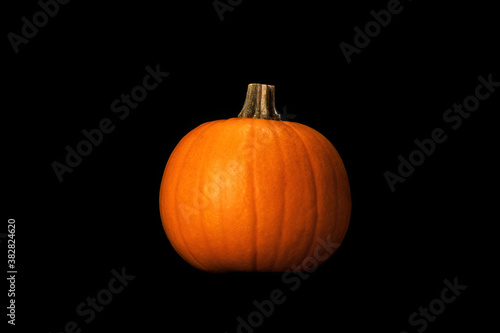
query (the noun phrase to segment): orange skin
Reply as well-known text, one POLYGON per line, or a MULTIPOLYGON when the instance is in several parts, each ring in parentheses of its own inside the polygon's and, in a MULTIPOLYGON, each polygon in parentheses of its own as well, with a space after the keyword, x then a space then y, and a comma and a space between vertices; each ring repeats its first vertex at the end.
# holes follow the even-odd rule
POLYGON ((340 244, 347 231, 351 210, 350 188, 346 171, 340 156, 332 144, 322 135, 310 127, 294 122, 245 118, 231 118, 204 123, 193 130, 182 139, 171 154, 165 169, 160 190, 160 213, 164 229, 172 245, 179 255, 196 268, 211 272, 254 271, 281 272, 294 269, 301 270, 310 269, 311 258, 313 263, 321 264, 332 255, 324 250, 318 258, 318 238, 340 244))

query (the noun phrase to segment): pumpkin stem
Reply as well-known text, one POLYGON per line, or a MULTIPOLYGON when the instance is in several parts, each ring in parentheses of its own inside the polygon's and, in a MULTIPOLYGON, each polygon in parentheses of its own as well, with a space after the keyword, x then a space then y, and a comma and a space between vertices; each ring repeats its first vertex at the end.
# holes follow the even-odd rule
POLYGON ((281 116, 277 112, 275 108, 275 88, 273 85, 269 85, 252 83, 248 87, 245 103, 240 113, 239 112, 238 118, 252 118, 274 120, 281 120, 281 116))

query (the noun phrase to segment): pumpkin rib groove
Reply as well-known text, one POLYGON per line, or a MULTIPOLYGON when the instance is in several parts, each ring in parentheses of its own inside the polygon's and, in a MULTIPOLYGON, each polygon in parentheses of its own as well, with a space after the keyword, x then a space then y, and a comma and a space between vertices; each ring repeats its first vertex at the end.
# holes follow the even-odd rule
MULTIPOLYGON (((338 175, 336 169, 336 167, 338 164, 337 158, 332 158, 330 142, 325 140, 322 140, 323 136, 318 132, 312 129, 311 130, 307 129, 315 135, 313 135, 318 144, 318 145, 323 151, 327 157, 329 162, 332 166, 332 173, 333 185, 335 188, 339 188, 339 184, 338 175)), ((333 206, 334 215, 333 217, 334 221, 333 225, 334 227, 332 231, 331 230, 331 235, 336 235, 337 226, 339 225, 338 220, 339 222, 339 213, 337 207, 339 207, 339 196, 337 195, 334 199, 333 206)))
MULTIPOLYGON (((172 199, 172 204, 174 213, 174 219, 175 223, 172 223, 177 230, 175 239, 180 240, 183 244, 183 249, 185 249, 185 252, 192 261, 199 265, 199 267, 205 269, 206 267, 199 262, 191 252, 188 247, 185 238, 180 230, 179 215, 177 209, 178 206, 176 193, 177 193, 180 181, 178 175, 181 171, 179 167, 174 170, 175 174, 171 178, 176 180, 173 186, 174 190, 174 195, 172 199)), ((187 147, 186 151, 183 156, 181 165, 184 163, 188 156, 188 153, 194 144, 195 138, 192 138, 189 147, 187 147)))
MULTIPOLYGON (((176 159, 179 154, 179 157, 185 144, 181 139, 181 142, 176 146, 171 154, 171 157, 167 163, 162 179, 162 183, 160 189, 160 203, 164 202, 166 195, 162 189, 163 186, 165 186, 166 175, 170 173, 172 169, 172 161, 176 159)), ((173 233, 171 225, 168 223, 164 223, 165 227, 165 231, 167 231, 167 235, 173 233)), ((162 215, 167 214, 168 209, 166 208, 164 204, 160 204, 160 212, 162 215)), ((172 246, 178 242, 172 241, 172 246)))
MULTIPOLYGON (((334 217, 336 222, 340 220, 341 216, 341 214, 338 208, 340 204, 340 196, 336 195, 335 198, 334 217)), ((338 189, 340 185, 337 169, 338 167, 338 155, 335 151, 336 160, 334 162, 337 167, 337 168, 335 168, 333 172, 333 178, 334 184, 338 189)), ((335 223, 334 225, 335 227, 332 233, 332 234, 337 235, 338 233, 338 227, 341 223, 335 223)), ((326 144, 326 142, 323 146, 323 148, 326 144)), ((327 155, 330 156, 330 154, 327 155)))
MULTIPOLYGON (((210 252, 210 257, 214 258, 216 251, 211 246, 212 242, 210 241, 206 226, 204 222, 203 215, 201 212, 198 216, 198 225, 200 226, 199 231, 200 229, 203 239, 204 247, 206 251, 210 252)), ((202 191, 203 194, 206 190, 199 188, 202 181, 203 174, 200 169, 195 177, 196 179, 196 183, 195 188, 202 191)), ((205 163, 208 155, 210 151, 208 149, 204 149, 202 154, 199 159, 201 164, 205 163)), ((215 121, 212 126, 208 126, 204 131, 199 133, 198 136, 201 136, 207 133, 215 125, 220 123, 220 121, 215 121)), ((207 141, 203 141, 203 144, 209 146, 209 147, 214 145, 214 136, 210 135, 207 137, 211 138, 207 141)), ((207 198, 207 200, 210 200, 212 205, 216 205, 213 198, 207 198)), ((221 268, 221 265, 214 264, 218 267, 221 268)))
MULTIPOLYGON (((258 254, 258 217, 257 201, 256 192, 257 194, 256 183, 257 185, 256 178, 255 168, 256 162, 256 154, 255 149, 252 149, 252 161, 250 171, 252 176, 248 178, 252 180, 250 186, 252 193, 250 197, 252 201, 254 220, 254 242, 255 246, 254 255, 254 270, 256 271, 258 270, 257 266, 258 254)), ((256 141, 255 134, 255 126, 252 126, 252 132, 251 136, 252 140, 252 147, 255 148, 256 141)))
MULTIPOLYGON (((186 149, 186 153, 182 161, 181 165, 184 165, 186 160, 190 155, 190 154, 193 149, 193 147, 196 147, 195 142, 197 138, 198 137, 204 133, 215 124, 218 122, 214 121, 207 124, 206 128, 202 128, 204 129, 198 133, 197 132, 197 137, 193 138, 191 143, 189 147, 186 149)), ((209 269, 198 260, 196 258, 189 249, 189 247, 186 242, 185 238, 181 232, 179 232, 181 238, 184 244, 184 247, 189 254, 193 261, 197 263, 206 270, 208 270, 209 269)), ((177 178, 176 176, 177 180, 174 193, 177 193, 179 184, 178 176, 177 178)), ((179 230, 180 231, 180 227, 179 222, 177 211, 176 212, 176 220, 177 226, 179 230)), ((175 203, 175 199, 174 198, 174 203, 175 203)), ((202 226, 202 230, 204 229, 202 226)))
MULTIPOLYGON (((336 149, 330 141, 326 140, 320 140, 323 136, 322 134, 311 128, 308 130, 317 134, 316 139, 320 144, 322 148, 327 154, 330 163, 334 166, 333 171, 333 180, 336 187, 339 188, 343 185, 346 186, 347 193, 348 197, 350 198, 350 190, 348 180, 347 172, 339 154, 336 149), (347 179, 344 180, 341 179, 343 173, 347 179), (329 152, 328 154, 329 150, 333 152, 333 156, 329 152)), ((343 216, 338 208, 338 207, 342 207, 341 202, 342 196, 336 195, 335 200, 334 217, 336 222, 340 222, 343 216)), ((338 242, 339 244, 343 239, 347 231, 346 227, 339 230, 339 226, 341 227, 345 224, 341 223, 335 223, 335 227, 331 235, 342 235, 338 242)), ((349 198, 348 206, 349 207, 347 215, 348 220, 350 216, 351 206, 350 200, 349 198)))
MULTIPOLYGON (((283 168, 283 172, 281 174, 281 184, 283 184, 282 189, 282 195, 283 201, 281 209, 281 215, 279 219, 280 223, 279 228, 278 238, 276 242, 275 241, 276 247, 274 261, 273 259, 271 267, 275 267, 277 262, 281 256, 281 247, 280 245, 283 238, 284 223, 286 207, 286 176, 284 173, 287 168, 283 168)), ((273 127, 273 130, 276 137, 276 146, 280 151, 279 155, 281 159, 281 164, 282 166, 286 165, 285 160, 285 151, 282 141, 279 137, 279 133, 276 129, 276 127, 273 127)))
MULTIPOLYGON (((219 218, 221 237, 222 239, 226 239, 228 234, 227 229, 227 224, 223 218, 225 214, 221 214, 220 213, 219 218)), ((223 196, 222 194, 218 196, 218 203, 217 201, 218 206, 217 210, 221 211, 223 209, 224 201, 223 196)), ((221 243, 224 244, 224 249, 225 247, 224 253, 230 253, 229 249, 228 242, 224 241, 221 243)), ((227 268, 223 265, 219 265, 219 267, 223 270, 227 270, 227 268)), ((231 122, 230 118, 224 121, 227 125, 227 123, 231 122)), ((217 249, 217 254, 220 255, 220 249, 217 249)), ((217 259, 225 259, 220 257, 217 259)), ((219 140, 223 141, 223 138, 219 140)), ((214 200, 214 204, 215 206, 215 202, 214 200)))
MULTIPOLYGON (((335 158, 332 162, 335 167, 333 173, 333 180, 336 187, 340 189, 341 184, 341 180, 339 177, 339 168, 344 169, 344 173, 346 173, 345 169, 338 153, 331 143, 329 142, 323 142, 322 147, 327 151, 333 147, 333 150, 335 158)), ((341 206, 340 201, 341 198, 338 194, 335 198, 334 218, 336 222, 337 222, 342 218, 341 211, 337 208, 341 206)), ((342 234, 342 240, 345 234, 345 230, 338 230, 339 226, 341 226, 341 223, 335 223, 335 227, 332 233, 335 235, 342 234)), ((327 154, 327 155, 331 161, 331 154, 327 154)))
POLYGON ((291 124, 287 124, 289 128, 291 128, 297 138, 298 138, 302 145, 308 160, 309 167, 312 171, 313 189, 314 196, 313 201, 316 205, 315 210, 313 227, 310 240, 308 246, 304 247, 306 252, 303 256, 304 260, 308 256, 314 243, 316 235, 319 214, 318 216, 318 201, 317 203, 318 195, 318 187, 316 181, 315 170, 313 169, 313 165, 308 146, 307 146, 302 137, 295 128, 291 124))
MULTIPOLYGON (((228 235, 231 233, 227 231, 228 224, 226 220, 223 220, 224 214, 220 214, 219 219, 220 217, 220 230, 222 237, 222 239, 227 240, 228 235)), ((226 201, 223 195, 227 195, 228 194, 223 191, 222 190, 222 194, 218 196, 219 200, 218 201, 219 206, 218 210, 222 210, 226 201)), ((223 243, 225 248, 224 253, 230 253, 230 249, 227 241, 223 241, 222 243, 223 243)), ((229 124, 233 123, 235 118, 232 118, 224 120, 224 123, 229 124)), ((220 265, 221 270, 225 271, 229 270, 227 269, 229 268, 224 266, 228 264, 227 263, 224 265, 220 265)), ((218 139, 223 142, 227 141, 222 138, 218 139)), ((217 250, 217 253, 220 254, 220 250, 217 250)), ((223 259, 225 258, 221 258, 219 259, 223 259)))

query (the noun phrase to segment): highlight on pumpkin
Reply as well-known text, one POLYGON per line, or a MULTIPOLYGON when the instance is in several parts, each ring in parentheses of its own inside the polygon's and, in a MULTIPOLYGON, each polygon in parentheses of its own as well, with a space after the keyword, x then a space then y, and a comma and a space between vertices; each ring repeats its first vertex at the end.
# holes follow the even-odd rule
POLYGON ((243 108, 237 117, 205 123, 192 130, 179 142, 167 162, 160 187, 160 213, 163 227, 170 242, 179 255, 196 268, 211 272, 252 271, 284 272, 293 268, 307 270, 323 263, 332 255, 344 239, 349 223, 351 208, 351 199, 348 177, 341 158, 332 144, 322 135, 310 127, 294 122, 282 121, 275 109, 274 85, 250 84, 243 108))

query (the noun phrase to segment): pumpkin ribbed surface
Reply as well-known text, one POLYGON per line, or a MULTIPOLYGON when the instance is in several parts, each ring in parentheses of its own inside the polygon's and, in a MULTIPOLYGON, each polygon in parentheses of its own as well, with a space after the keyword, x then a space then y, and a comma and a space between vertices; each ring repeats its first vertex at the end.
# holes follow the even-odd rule
MULTIPOLYGON (((241 271, 286 271, 312 257, 319 245, 318 238, 340 244, 345 236, 349 222, 351 207, 349 184, 342 160, 333 145, 320 133, 309 127, 298 123, 275 120, 244 118, 232 118, 205 123, 195 128, 182 139, 171 154, 165 169, 160 190, 160 210, 162 222, 168 238, 176 251, 188 262, 199 269, 214 272, 241 271)), ((322 251, 322 262, 327 259, 322 251)))

